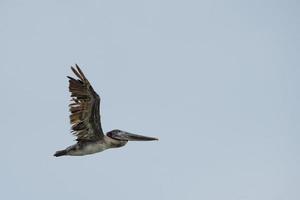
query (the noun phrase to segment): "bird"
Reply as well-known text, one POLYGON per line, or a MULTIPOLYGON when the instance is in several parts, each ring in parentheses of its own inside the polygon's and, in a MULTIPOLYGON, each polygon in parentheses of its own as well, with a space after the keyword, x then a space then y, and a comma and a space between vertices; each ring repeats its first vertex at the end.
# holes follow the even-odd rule
POLYGON ((54 155, 55 157, 64 156, 82 156, 101 152, 107 149, 123 147, 129 141, 151 141, 158 140, 158 138, 139 135, 116 129, 110 131, 105 134, 102 129, 100 118, 100 98, 78 65, 75 63, 75 67, 71 66, 71 69, 77 78, 75 78, 68 76, 69 82, 69 91, 71 94, 71 101, 69 105, 70 116, 71 132, 76 138, 77 143, 62 150, 56 151, 54 155))

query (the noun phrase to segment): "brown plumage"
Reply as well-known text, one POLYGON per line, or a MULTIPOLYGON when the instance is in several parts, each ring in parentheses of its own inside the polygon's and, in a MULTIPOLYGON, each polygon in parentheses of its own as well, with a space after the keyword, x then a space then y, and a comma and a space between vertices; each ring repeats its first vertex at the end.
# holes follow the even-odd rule
POLYGON ((99 110, 100 98, 94 90, 77 64, 76 69, 72 67, 71 68, 74 73, 78 78, 78 80, 68 76, 69 80, 69 90, 71 93, 72 101, 69 105, 71 114, 70 116, 70 120, 72 132, 77 138, 76 141, 93 141, 97 140, 102 139, 104 135, 101 127, 100 120, 100 112, 99 110))

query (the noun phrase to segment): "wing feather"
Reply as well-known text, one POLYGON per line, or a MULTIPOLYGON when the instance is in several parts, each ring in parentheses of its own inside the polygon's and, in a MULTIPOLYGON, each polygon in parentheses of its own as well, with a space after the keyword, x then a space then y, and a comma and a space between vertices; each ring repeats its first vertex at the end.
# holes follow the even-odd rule
POLYGON ((69 109, 71 113, 70 116, 70 120, 72 132, 77 138, 76 141, 88 141, 101 140, 104 136, 101 125, 100 118, 100 108, 99 110, 100 102, 100 98, 94 90, 78 65, 76 63, 76 70, 73 66, 71 69, 77 77, 78 79, 71 77, 67 76, 69 79, 69 90, 71 93, 71 98, 72 96, 71 102, 69 105, 69 109))

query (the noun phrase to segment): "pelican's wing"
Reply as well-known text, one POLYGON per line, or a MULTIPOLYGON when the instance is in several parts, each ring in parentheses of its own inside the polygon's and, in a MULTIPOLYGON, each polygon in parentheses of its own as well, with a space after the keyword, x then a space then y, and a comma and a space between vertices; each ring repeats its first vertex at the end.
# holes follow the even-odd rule
POLYGON ((76 141, 90 141, 101 140, 104 136, 100 120, 100 113, 99 109, 100 103, 100 98, 94 90, 79 67, 76 64, 76 69, 72 67, 71 68, 74 73, 78 78, 78 80, 68 76, 69 80, 69 90, 71 93, 72 101, 69 105, 71 114, 70 115, 70 122, 72 126, 72 133, 77 137, 76 141))

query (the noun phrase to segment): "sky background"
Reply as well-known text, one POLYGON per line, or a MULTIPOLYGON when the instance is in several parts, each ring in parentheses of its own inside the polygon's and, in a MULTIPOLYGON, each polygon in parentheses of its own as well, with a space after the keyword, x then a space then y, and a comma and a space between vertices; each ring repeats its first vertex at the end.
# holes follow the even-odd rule
POLYGON ((188 199, 223 200, 300 200, 300 123, 299 89, 300 65, 300 1, 269 1, 265 0, 239 1, 206 0, 202 1, 131 0, 95 1, 18 1, 0 0, 0 48, 1 130, 0 199, 66 199, 79 200, 110 199, 151 200, 155 199, 176 200, 188 199), (83 157, 53 157, 53 153, 74 143, 74 138, 70 133, 68 106, 69 99, 67 75, 72 75, 70 67, 76 63, 80 66, 102 99, 101 103, 102 123, 105 132, 116 128, 134 133, 158 137, 159 142, 130 142, 125 147, 83 157))

